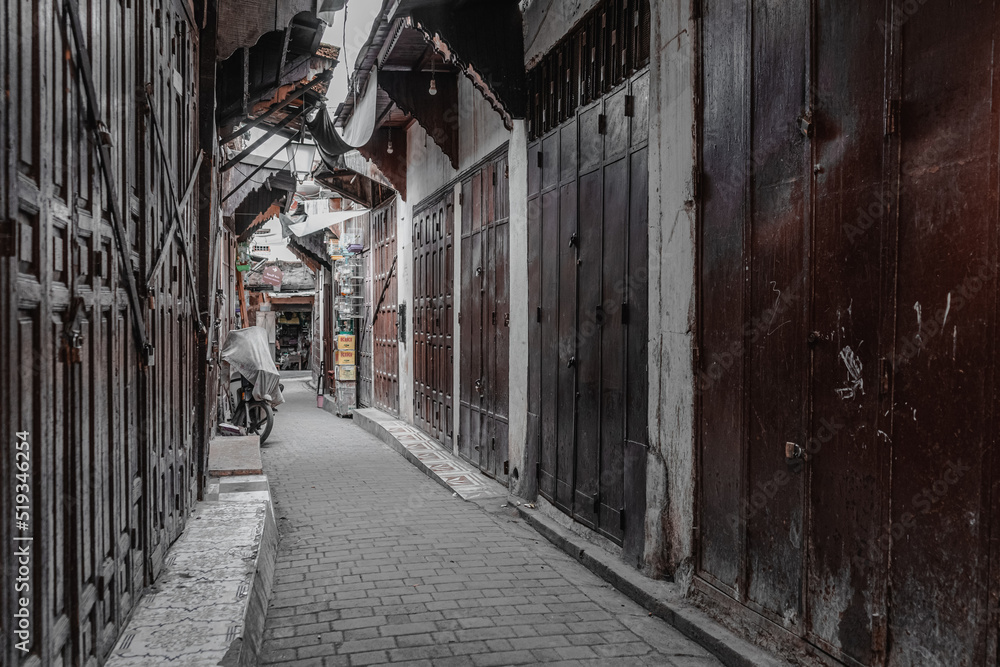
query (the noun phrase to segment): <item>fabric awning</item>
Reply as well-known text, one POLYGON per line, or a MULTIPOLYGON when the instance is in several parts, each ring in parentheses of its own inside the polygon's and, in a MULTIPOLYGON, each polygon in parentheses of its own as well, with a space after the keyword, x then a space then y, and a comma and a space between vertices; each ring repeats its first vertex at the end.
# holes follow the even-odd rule
POLYGON ((331 212, 311 215, 303 222, 291 224, 287 226, 292 233, 299 237, 304 237, 314 233, 332 225, 361 216, 369 212, 369 209, 360 209, 356 210, 331 212))

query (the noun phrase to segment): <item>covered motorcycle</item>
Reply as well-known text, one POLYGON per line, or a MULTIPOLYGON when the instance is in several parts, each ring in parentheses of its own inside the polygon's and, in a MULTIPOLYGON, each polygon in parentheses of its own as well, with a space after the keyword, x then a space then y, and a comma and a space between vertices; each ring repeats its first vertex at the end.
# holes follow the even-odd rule
POLYGON ((272 358, 270 346, 264 329, 259 327, 230 330, 221 353, 221 359, 229 364, 252 385, 252 393, 254 400, 268 402, 272 407, 281 404, 284 400, 279 387, 280 381, 279 372, 272 358))

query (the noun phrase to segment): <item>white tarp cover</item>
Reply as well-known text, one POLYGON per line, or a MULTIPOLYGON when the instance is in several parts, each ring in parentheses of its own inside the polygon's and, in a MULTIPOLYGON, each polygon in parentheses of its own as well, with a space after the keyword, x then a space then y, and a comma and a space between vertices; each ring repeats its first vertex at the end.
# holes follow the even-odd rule
POLYGON ((377 107, 378 75, 377 67, 373 66, 366 81, 366 89, 360 101, 356 101, 354 110, 341 135, 342 140, 351 147, 358 148, 364 146, 368 143, 375 128, 377 107))
POLYGON ((280 374, 273 360, 265 329, 259 326, 229 331, 221 355, 222 360, 229 363, 231 368, 247 379, 253 385, 252 394, 255 400, 262 401, 265 395, 271 395, 270 405, 275 406, 283 403, 283 397, 279 388, 280 374))
POLYGON ((304 237, 335 224, 364 215, 370 209, 358 209, 356 210, 340 211, 321 213, 314 215, 309 215, 305 221, 288 225, 288 229, 298 237, 304 237))

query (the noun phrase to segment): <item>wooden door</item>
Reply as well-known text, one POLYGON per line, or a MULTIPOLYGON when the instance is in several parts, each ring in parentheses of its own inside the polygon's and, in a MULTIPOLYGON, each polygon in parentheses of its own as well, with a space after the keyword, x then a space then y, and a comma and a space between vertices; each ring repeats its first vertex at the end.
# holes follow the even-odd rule
MULTIPOLYGON (((0 518, 0 536, 6 545, 25 533, 33 536, 30 572, 32 638, 25 653, 18 651, 8 622, 0 624, 0 664, 95 665, 105 659, 144 588, 157 576, 166 547, 181 531, 194 495, 194 430, 195 324, 198 314, 176 242, 168 252, 162 269, 145 284, 173 212, 166 177, 185 183, 195 160, 198 40, 183 8, 173 3, 80 3, 80 21, 91 62, 100 112, 111 140, 110 162, 124 234, 123 248, 115 241, 109 197, 89 130, 75 42, 67 36, 62 2, 7 2, 4 7, 5 22, 0 67, 12 88, 2 101, 4 205, 0 267, 3 346, 0 374, 5 387, 0 423, 7 434, 25 430, 31 447, 31 472, 24 482, 15 477, 12 457, 0 462, 1 491, 14 498, 14 482, 29 484, 29 529, 15 526, 13 516, 0 518), (155 351, 152 365, 145 365, 137 346, 132 308, 125 294, 125 272, 133 272, 148 292, 138 319, 155 351), (155 114, 164 138, 163 150, 153 136, 151 114, 155 114), (142 97, 148 82, 153 103, 148 110, 142 97)), ((180 232, 188 241, 192 258, 198 257, 194 228, 196 194, 181 214, 180 232)), ((0 603, 4 618, 14 618, 10 596, 0 603)), ((5 580, 14 564, 6 554, 1 557, 5 580)))
POLYGON ((460 385, 460 429, 459 452, 486 473, 504 481, 509 474, 508 447, 509 259, 509 209, 507 160, 505 156, 489 162, 462 183, 462 281, 460 385))
POLYGON ((538 246, 529 250, 529 297, 535 316, 528 333, 536 350, 529 357, 529 436, 537 445, 538 492, 578 521, 625 546, 625 557, 637 565, 643 549, 645 498, 647 363, 646 359, 648 198, 647 139, 644 104, 648 97, 648 74, 641 72, 577 111, 573 116, 529 146, 529 242, 538 246))
POLYGON ((735 600, 734 613, 765 617, 789 644, 808 643, 851 665, 980 664, 995 661, 997 584, 989 532, 995 528, 996 457, 992 452, 994 394, 992 340, 996 339, 997 134, 992 98, 996 8, 993 2, 928 4, 910 12, 900 3, 875 3, 860 10, 822 1, 809 7, 766 2, 743 6, 705 3, 703 44, 702 183, 700 294, 698 587, 708 595, 735 600))
POLYGON ((396 230, 397 226, 396 201, 394 197, 390 202, 372 213, 371 256, 373 280, 372 284, 373 334, 373 365, 374 377, 373 398, 375 406, 393 415, 399 415, 399 372, 397 314, 398 310, 396 230))
POLYGON ((435 201, 420 206, 413 214, 414 290, 413 324, 414 328, 414 415, 417 426, 446 445, 451 445, 454 430, 452 418, 453 352, 452 327, 453 307, 453 261, 454 195, 450 191, 435 201))
MULTIPOLYGON (((358 392, 357 396, 359 407, 374 407, 374 381, 373 336, 373 310, 376 306, 373 300, 372 249, 370 245, 361 256, 362 272, 364 279, 364 318, 360 327, 358 346, 358 392)), ((366 238, 372 239, 371 230, 366 238)))

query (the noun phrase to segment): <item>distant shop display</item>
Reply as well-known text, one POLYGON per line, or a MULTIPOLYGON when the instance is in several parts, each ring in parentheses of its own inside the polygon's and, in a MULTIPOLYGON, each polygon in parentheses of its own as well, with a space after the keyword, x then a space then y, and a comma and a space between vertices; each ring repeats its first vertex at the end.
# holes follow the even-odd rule
POLYGON ((281 370, 301 370, 309 367, 309 360, 311 336, 311 314, 307 312, 283 312, 278 314, 276 321, 275 349, 277 364, 281 370))

